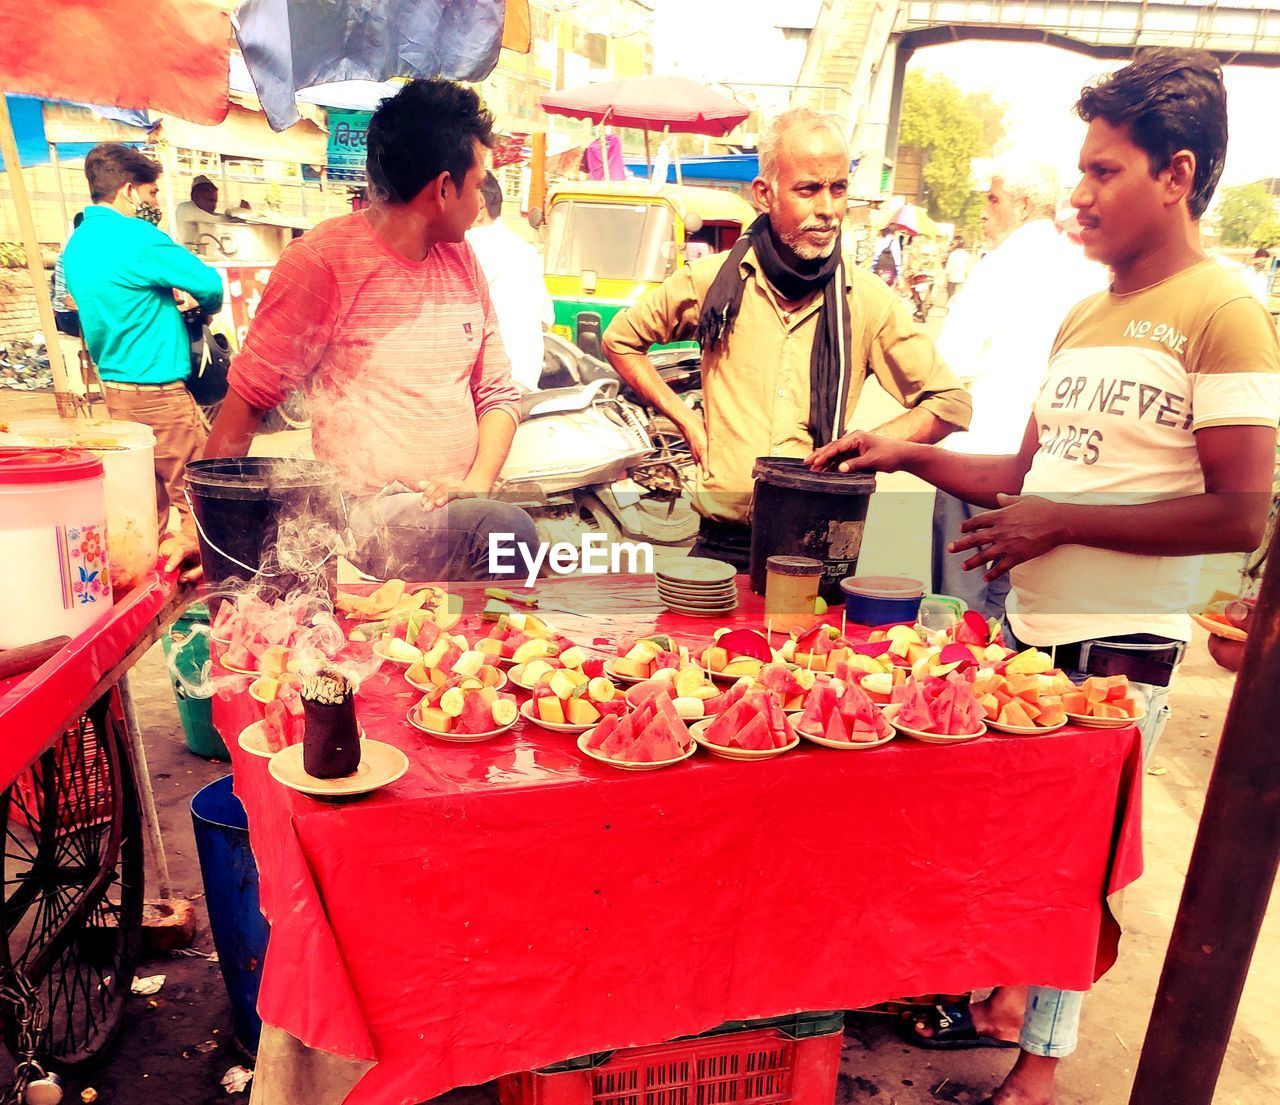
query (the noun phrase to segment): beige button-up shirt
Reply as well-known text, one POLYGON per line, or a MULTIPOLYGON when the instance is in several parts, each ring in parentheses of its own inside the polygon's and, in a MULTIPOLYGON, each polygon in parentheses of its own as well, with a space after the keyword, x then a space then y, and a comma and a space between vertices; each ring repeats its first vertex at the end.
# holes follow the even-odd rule
MULTIPOLYGON (((754 463, 759 456, 804 458, 815 448, 809 429, 811 351, 823 296, 819 292, 792 308, 784 307, 758 267, 753 250, 748 250, 739 266, 746 280, 740 310, 730 337, 702 359, 702 374, 710 476, 698 479, 694 502, 700 514, 716 521, 746 523, 749 519, 754 463)), ((921 407, 960 430, 968 427, 972 407, 967 392, 940 358, 931 340, 917 328, 903 303, 881 280, 846 261, 846 292, 850 304, 852 366, 844 425, 849 425, 865 378, 873 373, 888 393, 908 408, 921 407)), ((603 337, 606 348, 618 354, 645 353, 654 344, 693 339, 707 291, 729 255, 723 253, 688 264, 614 319, 603 337)))

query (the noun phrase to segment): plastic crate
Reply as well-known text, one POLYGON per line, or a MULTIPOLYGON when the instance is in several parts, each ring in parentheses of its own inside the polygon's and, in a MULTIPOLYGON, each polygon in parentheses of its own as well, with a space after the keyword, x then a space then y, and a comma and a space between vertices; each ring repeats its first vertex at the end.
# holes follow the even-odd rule
POLYGON ((659 1044, 602 1053, 544 1069, 503 1077, 499 1082, 501 1105, 830 1105, 834 1100, 843 1032, 843 1014, 826 1014, 824 1024, 805 1017, 775 1019, 804 1034, 800 1039, 783 1027, 758 1027, 763 1022, 738 1022, 752 1027, 738 1028, 723 1026, 710 1034, 659 1044))

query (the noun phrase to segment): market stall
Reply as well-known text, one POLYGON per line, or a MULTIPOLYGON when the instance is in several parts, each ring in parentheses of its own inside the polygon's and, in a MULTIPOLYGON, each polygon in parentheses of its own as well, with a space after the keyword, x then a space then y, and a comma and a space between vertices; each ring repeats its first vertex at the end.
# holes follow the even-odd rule
MULTIPOLYGON (((348 1103, 413 1100, 590 1052, 660 1041, 736 1019, 815 1009, 842 1009, 909 994, 1031 982, 1085 990, 1114 960, 1118 932, 1105 901, 1140 873, 1140 742, 1133 726, 1104 730, 1067 727, 1035 738, 993 736, 946 748, 899 738, 881 747, 843 752, 806 744, 766 762, 733 763, 701 753, 669 769, 632 773, 592 763, 567 736, 519 722, 511 732, 481 744, 447 744, 410 727, 405 714, 419 697, 397 664, 385 663, 360 691, 358 716, 367 736, 404 750, 410 767, 400 780, 355 802, 324 802, 286 790, 236 739, 263 711, 247 692, 250 678, 227 675, 213 713, 233 756, 237 793, 245 805, 272 932, 258 1006, 265 1021, 314 1049, 355 1060, 348 1103)), ((541 585, 547 619, 579 643, 609 656, 620 636, 659 629, 698 649, 709 643, 716 621, 666 613, 646 577, 569 578, 541 585)), ((762 607, 743 582, 732 625, 760 625, 762 607)), ((478 635, 481 584, 450 588, 469 597, 461 632, 478 635)), ((258 1077, 276 1076, 264 1054, 258 1077)))

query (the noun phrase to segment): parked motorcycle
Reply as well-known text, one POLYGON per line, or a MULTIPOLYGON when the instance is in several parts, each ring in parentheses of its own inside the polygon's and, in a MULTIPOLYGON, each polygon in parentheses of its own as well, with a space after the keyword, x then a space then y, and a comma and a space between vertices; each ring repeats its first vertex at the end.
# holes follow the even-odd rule
MULTIPOLYGON (((582 531, 604 532, 612 541, 629 540, 671 546, 689 545, 699 526, 689 498, 693 462, 686 443, 671 421, 642 405, 607 363, 586 353, 562 337, 549 333, 544 336, 545 356, 541 390, 523 396, 521 422, 494 493, 530 511, 543 541, 576 543, 582 531)), ((685 350, 655 356, 660 373, 693 405, 700 404, 700 373, 685 350)))

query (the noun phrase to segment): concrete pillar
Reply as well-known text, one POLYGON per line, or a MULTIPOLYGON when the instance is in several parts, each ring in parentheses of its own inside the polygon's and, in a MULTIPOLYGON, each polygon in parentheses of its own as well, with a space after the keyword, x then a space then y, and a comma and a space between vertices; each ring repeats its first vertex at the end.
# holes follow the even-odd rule
POLYGON ((886 190, 881 187, 886 158, 892 159, 896 153, 904 74, 910 51, 899 50, 900 35, 888 37, 880 57, 874 64, 863 94, 863 103, 853 105, 854 126, 851 142, 852 154, 860 159, 852 179, 852 194, 857 197, 878 197, 886 190))

